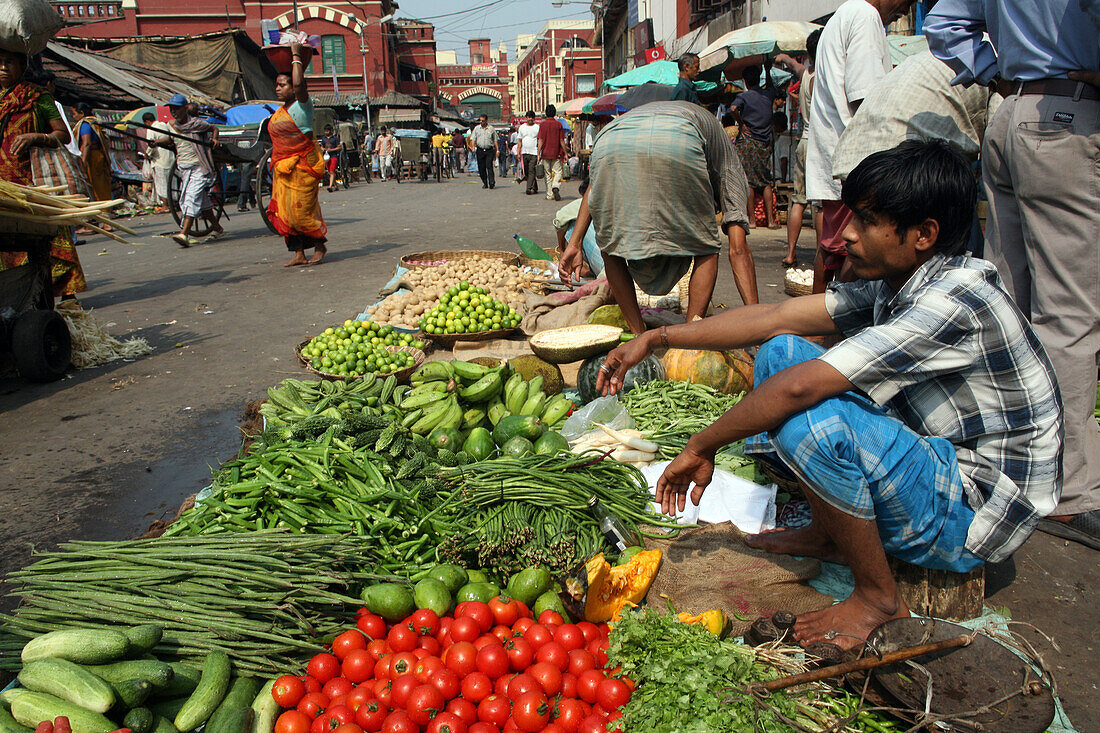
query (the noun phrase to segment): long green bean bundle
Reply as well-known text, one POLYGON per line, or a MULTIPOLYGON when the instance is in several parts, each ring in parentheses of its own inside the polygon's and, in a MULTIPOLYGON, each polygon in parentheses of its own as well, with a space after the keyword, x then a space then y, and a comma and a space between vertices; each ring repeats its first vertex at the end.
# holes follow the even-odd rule
POLYGON ((28 638, 60 628, 100 628, 121 625, 158 624, 165 630, 156 652, 159 658, 176 659, 203 656, 214 649, 226 652, 241 671, 264 673, 300 669, 304 661, 324 649, 319 642, 345 628, 361 603, 358 594, 368 580, 396 579, 371 573, 374 550, 356 538, 265 531, 200 537, 161 538, 123 542, 69 542, 56 551, 35 553, 36 561, 8 577, 22 603, 12 616, 3 617, 0 639, 0 668, 18 670, 21 649, 28 638))

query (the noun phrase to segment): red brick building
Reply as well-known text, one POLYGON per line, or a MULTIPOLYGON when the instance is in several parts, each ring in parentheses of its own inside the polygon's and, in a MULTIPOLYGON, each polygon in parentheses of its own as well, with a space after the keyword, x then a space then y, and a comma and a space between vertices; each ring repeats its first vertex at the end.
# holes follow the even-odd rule
MULTIPOLYGON (((398 5, 392 0, 369 0, 354 3, 323 0, 299 0, 296 24, 301 31, 321 37, 321 47, 306 71, 309 89, 317 93, 333 92, 333 73, 341 95, 362 94, 365 86, 370 97, 379 97, 391 89, 428 101, 435 74, 435 51, 434 28, 430 23, 392 19, 398 5)), ((189 0, 181 5, 180 0, 105 0, 91 5, 52 1, 63 17, 87 23, 63 30, 59 37, 110 38, 149 36, 186 36, 240 26, 261 46, 269 42, 261 33, 261 20, 272 20, 279 29, 294 28, 295 20, 292 2, 259 0, 189 0)))
POLYGON ((440 53, 438 60, 449 63, 437 63, 438 89, 442 101, 457 107, 464 118, 473 122, 482 114, 486 114, 491 122, 511 123, 514 113, 510 86, 511 80, 506 47, 502 44, 497 50, 491 49, 490 39, 472 39, 468 41, 470 60, 468 64, 457 64, 452 52, 440 53))
POLYGON ((524 114, 526 110, 532 110, 540 115, 548 104, 559 106, 564 102, 582 96, 595 96, 603 81, 601 66, 601 52, 595 38, 593 21, 578 21, 556 20, 547 23, 536 36, 521 36, 517 41, 517 56, 515 70, 516 103, 518 114, 524 114))

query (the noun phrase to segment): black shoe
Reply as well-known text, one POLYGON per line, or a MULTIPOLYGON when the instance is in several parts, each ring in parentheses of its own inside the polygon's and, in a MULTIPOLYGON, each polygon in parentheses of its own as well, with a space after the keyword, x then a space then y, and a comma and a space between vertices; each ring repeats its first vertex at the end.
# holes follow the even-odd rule
POLYGON ((553 198, 556 202, 561 200, 560 192, 559 194, 559 189, 555 188, 553 190, 553 198))
POLYGON ((489 188, 488 184, 484 184, 483 182, 483 189, 485 189, 489 188))
POLYGON ((491 189, 495 189, 495 184, 490 184, 489 187, 491 189))

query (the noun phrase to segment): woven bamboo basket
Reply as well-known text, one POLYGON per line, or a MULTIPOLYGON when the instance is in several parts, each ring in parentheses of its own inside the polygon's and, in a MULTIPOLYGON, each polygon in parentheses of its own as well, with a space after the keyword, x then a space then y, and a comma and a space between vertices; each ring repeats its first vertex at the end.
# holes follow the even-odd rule
POLYGON ((690 279, 693 269, 693 263, 686 274, 679 280, 674 288, 664 295, 649 295, 635 285, 635 290, 639 306, 643 308, 650 308, 665 307, 658 305, 661 301, 670 297, 677 297, 679 301, 679 312, 683 312, 687 309, 690 279))
POLYGON ((479 250, 440 250, 409 253, 401 257, 400 261, 403 266, 410 269, 421 267, 429 267, 448 262, 479 257, 498 259, 506 264, 518 265, 520 261, 520 256, 514 253, 503 251, 479 250))
MULTIPOLYGON (((410 346, 386 346, 387 350, 391 352, 401 351, 413 354, 414 360, 413 365, 391 373, 380 374, 376 376, 384 378, 393 374, 400 383, 406 381, 413 372, 427 360, 424 351, 410 346)), ((327 373, 313 367, 310 360, 302 354, 302 349, 309 343, 308 339, 295 347, 294 351, 301 365, 308 371, 318 375, 327 380, 335 380, 358 379, 362 377, 357 377, 327 373)))
POLYGON ((800 283, 796 283, 789 281, 785 281, 784 291, 790 296, 795 297, 808 295, 812 294, 812 285, 804 285, 800 283))

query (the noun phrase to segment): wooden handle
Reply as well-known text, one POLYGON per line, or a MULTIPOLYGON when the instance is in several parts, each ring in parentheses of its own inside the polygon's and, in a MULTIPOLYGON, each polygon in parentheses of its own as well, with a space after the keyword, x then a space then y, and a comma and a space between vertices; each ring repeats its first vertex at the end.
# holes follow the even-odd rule
POLYGON ((880 657, 872 656, 791 676, 768 681, 761 686, 769 692, 785 689, 796 685, 818 681, 854 672, 876 668, 943 650, 967 646, 972 642, 972 635, 961 635, 946 640, 897 650, 885 654, 880 657))

